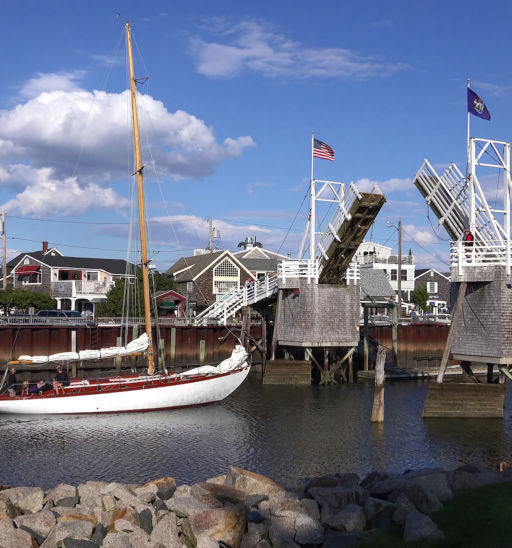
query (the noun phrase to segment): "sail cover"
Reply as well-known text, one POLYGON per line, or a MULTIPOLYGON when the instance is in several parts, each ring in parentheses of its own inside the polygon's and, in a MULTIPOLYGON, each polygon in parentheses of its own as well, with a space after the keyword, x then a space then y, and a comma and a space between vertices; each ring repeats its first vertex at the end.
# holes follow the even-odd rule
POLYGON ((35 356, 23 355, 19 356, 18 361, 29 362, 37 364, 42 364, 50 362, 67 361, 97 360, 105 358, 118 357, 126 356, 143 352, 149 347, 149 339, 146 333, 145 333, 125 346, 104 348, 99 350, 85 350, 78 352, 66 352, 44 356, 35 356))

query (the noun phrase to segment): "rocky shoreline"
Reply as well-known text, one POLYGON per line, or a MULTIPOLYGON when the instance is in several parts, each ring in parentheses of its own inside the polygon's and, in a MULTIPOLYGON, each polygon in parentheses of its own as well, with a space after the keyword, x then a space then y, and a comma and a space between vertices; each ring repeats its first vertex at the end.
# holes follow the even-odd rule
POLYGON ((98 546, 113 548, 174 548, 183 547, 212 548, 225 547, 242 548, 335 547, 356 546, 361 535, 366 530, 395 524, 403 528, 403 538, 407 541, 427 539, 443 540, 444 535, 427 514, 440 509, 459 491, 505 481, 512 481, 512 469, 501 471, 488 470, 476 465, 465 465, 454 470, 428 469, 408 471, 402 475, 373 472, 362 478, 353 473, 325 475, 308 480, 300 491, 288 491, 267 477, 233 466, 224 475, 191 485, 176 486, 173 477, 160 478, 142 485, 89 481, 77 486, 61 484, 47 492, 38 487, 14 487, 0 486, 0 547, 5 548, 41 547, 46 548, 94 548, 98 546))

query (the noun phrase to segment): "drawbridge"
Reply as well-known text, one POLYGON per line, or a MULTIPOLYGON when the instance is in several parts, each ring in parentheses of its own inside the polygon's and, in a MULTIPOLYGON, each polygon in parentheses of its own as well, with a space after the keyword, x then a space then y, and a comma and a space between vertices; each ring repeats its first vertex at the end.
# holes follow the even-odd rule
POLYGON ((352 182, 346 188, 344 183, 327 181, 312 180, 311 207, 299 255, 300 259, 285 259, 278 264, 278 272, 253 282, 249 282, 239 289, 234 289, 227 293, 196 317, 196 324, 201 325, 211 322, 217 322, 225 325, 230 317, 243 307, 274 298, 280 286, 285 286, 288 279, 306 279, 308 283, 337 284, 344 280, 347 284, 358 283, 358 268, 352 261, 357 250, 386 200, 377 185, 369 192, 360 192, 352 182), (302 255, 308 236, 309 240, 309 258, 303 260, 302 255), (316 224, 315 219, 320 218, 322 212, 322 222, 316 224))

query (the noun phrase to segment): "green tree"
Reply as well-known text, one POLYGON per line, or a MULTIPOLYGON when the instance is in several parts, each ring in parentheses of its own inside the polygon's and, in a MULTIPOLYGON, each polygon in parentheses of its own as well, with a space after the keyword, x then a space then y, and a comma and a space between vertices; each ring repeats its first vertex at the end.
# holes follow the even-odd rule
POLYGON ((429 293, 426 286, 418 286, 411 294, 411 302, 417 306, 420 310, 424 312, 428 312, 430 307, 427 305, 429 296, 429 293))
POLYGON ((30 307, 34 307, 35 311, 46 309, 52 309, 56 308, 56 301, 50 297, 48 293, 42 292, 38 292, 22 289, 17 289, 9 288, 4 290, 0 290, 0 308, 3 309, 4 315, 7 315, 12 308, 14 308, 19 312, 28 313, 30 307))
MULTIPOLYGON (((141 272, 137 273, 137 283, 128 281, 124 279, 117 281, 107 294, 107 299, 98 304, 96 310, 97 317, 119 317, 125 314, 137 316, 142 315, 144 310, 143 301, 142 278, 141 272)), ((150 294, 153 295, 155 291, 175 289, 175 281, 164 274, 156 272, 150 272, 150 294)))

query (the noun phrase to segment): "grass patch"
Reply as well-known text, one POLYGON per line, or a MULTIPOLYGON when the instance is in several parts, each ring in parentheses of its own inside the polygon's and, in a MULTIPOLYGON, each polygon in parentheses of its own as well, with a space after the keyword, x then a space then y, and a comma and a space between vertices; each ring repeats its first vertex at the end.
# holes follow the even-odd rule
POLYGON ((441 510, 430 516, 446 536, 446 542, 428 542, 406 543, 402 540, 402 530, 394 526, 385 530, 375 530, 364 533, 358 546, 383 548, 404 546, 422 548, 448 547, 471 548, 495 548, 512 546, 512 522, 511 518, 512 504, 512 482, 507 482, 459 492, 452 501, 441 510))

